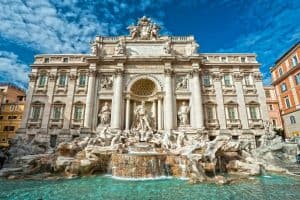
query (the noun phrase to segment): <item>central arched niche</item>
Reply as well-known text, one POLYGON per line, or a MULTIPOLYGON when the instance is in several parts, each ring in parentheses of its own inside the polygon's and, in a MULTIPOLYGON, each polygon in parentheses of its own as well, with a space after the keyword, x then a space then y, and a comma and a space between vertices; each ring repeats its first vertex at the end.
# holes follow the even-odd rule
POLYGON ((157 91, 156 85, 152 80, 145 78, 141 78, 134 82, 130 89, 131 93, 138 96, 150 96, 156 93, 157 91))

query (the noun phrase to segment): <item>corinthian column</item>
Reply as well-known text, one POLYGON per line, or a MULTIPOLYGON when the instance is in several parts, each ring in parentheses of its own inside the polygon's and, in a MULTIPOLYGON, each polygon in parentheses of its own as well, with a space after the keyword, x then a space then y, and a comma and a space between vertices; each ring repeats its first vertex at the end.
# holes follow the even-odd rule
POLYGON ((125 118, 126 116, 125 123, 125 130, 129 130, 130 128, 130 100, 128 96, 126 99, 126 114, 125 118))
POLYGON ((88 83, 87 98, 86 102, 86 106, 84 122, 84 127, 89 129, 92 127, 92 123, 93 109, 94 111, 93 106, 94 102, 95 88, 96 70, 95 66, 90 66, 89 72, 88 75, 89 76, 88 83))
POLYGON ((122 103, 123 89, 122 85, 123 79, 123 63, 119 64, 119 68, 116 71, 114 81, 113 91, 112 108, 112 116, 111 127, 115 129, 121 129, 121 121, 123 112, 122 111, 122 103), (121 69, 120 67, 121 64, 121 69))
POLYGON ((203 115, 203 108, 202 101, 201 88, 200 84, 201 84, 199 76, 199 71, 200 71, 198 63, 194 63, 192 64, 193 70, 193 82, 192 101, 192 110, 194 118, 194 126, 193 128, 199 129, 203 129, 204 128, 203 115))
POLYGON ((174 129, 174 111, 173 107, 174 100, 172 78, 172 70, 171 68, 167 68, 166 70, 165 68, 165 89, 164 108, 164 129, 169 131, 170 130, 174 129))

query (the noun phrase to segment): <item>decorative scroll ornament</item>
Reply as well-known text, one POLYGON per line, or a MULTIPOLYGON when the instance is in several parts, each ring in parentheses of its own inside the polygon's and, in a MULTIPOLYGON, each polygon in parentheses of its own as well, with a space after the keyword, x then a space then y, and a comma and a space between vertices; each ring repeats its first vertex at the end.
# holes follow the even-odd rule
POLYGON ((57 76, 55 75, 57 74, 51 74, 53 73, 49 74, 49 80, 51 81, 55 81, 57 76))
POLYGON ((159 26, 151 21, 149 17, 148 19, 146 16, 142 16, 144 17, 140 18, 137 25, 132 24, 126 29, 129 29, 130 33, 131 39, 137 39, 148 40, 150 39, 155 40, 159 38, 159 34, 160 26, 159 26))

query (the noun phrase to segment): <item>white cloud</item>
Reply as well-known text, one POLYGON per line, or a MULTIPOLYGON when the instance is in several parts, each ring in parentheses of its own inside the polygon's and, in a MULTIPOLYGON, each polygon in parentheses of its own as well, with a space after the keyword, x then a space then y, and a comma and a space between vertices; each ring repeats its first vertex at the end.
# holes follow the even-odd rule
POLYGON ((2 51, 0 51, 0 78, 1 82, 9 82, 14 83, 19 86, 23 88, 25 88, 27 85, 28 80, 28 76, 27 76, 30 70, 28 65, 24 64, 23 62, 19 60, 17 55, 12 52, 2 51))
POLYGON ((17 0, 0 0, 0 19, 1 23, 0 30, 0 35, 5 38, 15 41, 44 53, 76 53, 87 52, 89 49, 89 41, 98 35, 120 34, 120 30, 124 30, 128 24, 123 24, 134 18, 133 12, 144 12, 148 9, 153 9, 155 14, 162 11, 158 9, 161 3, 167 3, 169 0, 164 0, 159 2, 152 0, 142 1, 137 1, 130 5, 125 1, 104 0, 99 2, 93 1, 64 0, 60 1, 48 0, 29 0, 25 1, 17 0))

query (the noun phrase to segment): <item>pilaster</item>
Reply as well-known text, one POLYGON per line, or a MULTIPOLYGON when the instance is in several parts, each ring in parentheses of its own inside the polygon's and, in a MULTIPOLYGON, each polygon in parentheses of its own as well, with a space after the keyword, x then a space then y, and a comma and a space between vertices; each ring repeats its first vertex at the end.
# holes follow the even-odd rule
POLYGON ((256 86, 258 96, 258 100, 260 105, 261 115, 263 120, 268 120, 269 122, 268 108, 267 106, 265 92, 262 81, 262 76, 260 72, 256 72, 254 75, 255 86, 256 86))
POLYGON ((216 73, 212 75, 214 76, 213 77, 214 81, 213 80, 216 95, 217 111, 217 117, 219 122, 220 128, 221 129, 226 129, 226 119, 223 95, 221 82, 221 78, 220 73, 216 73))
POLYGON ((67 96, 65 108, 64 113, 64 118, 63 129, 69 129, 70 127, 70 123, 72 119, 72 109, 74 94, 75 89, 76 85, 76 81, 77 77, 76 72, 77 72, 76 68, 70 70, 72 71, 70 72, 68 85, 67 96))
POLYGON ((57 69, 52 69, 50 72, 48 79, 47 92, 47 101, 46 99, 44 110, 42 119, 42 123, 41 128, 43 129, 47 129, 51 113, 51 106, 53 102, 53 95, 55 87, 55 85, 57 77, 57 69))
POLYGON ((239 115, 241 122, 243 130, 244 129, 249 129, 248 119, 246 106, 245 103, 243 88, 242 83, 242 78, 243 78, 241 74, 239 73, 235 73, 233 74, 235 87, 236 88, 237 100, 238 105, 239 115))
POLYGON ((26 101, 24 109, 23 117, 22 119, 21 128, 26 128, 26 126, 30 116, 30 109, 32 101, 32 99, 36 83, 37 79, 37 74, 33 73, 32 73, 30 74, 29 75, 29 84, 26 96, 26 101))

